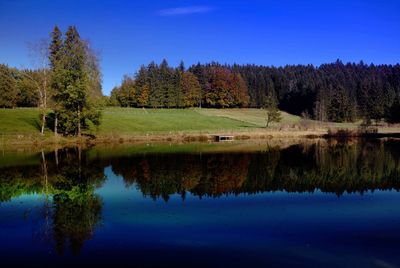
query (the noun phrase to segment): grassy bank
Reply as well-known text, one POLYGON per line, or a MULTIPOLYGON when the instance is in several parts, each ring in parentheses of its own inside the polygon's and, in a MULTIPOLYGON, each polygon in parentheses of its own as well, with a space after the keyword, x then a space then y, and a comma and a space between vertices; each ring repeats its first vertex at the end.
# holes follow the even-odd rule
MULTIPOLYGON (((282 112, 282 122, 273 124, 270 128, 265 128, 265 111, 258 109, 148 109, 122 108, 108 108, 103 111, 101 125, 97 128, 93 127, 86 132, 96 136, 96 140, 84 138, 80 140, 75 138, 55 137, 50 129, 46 129, 44 137, 39 134, 40 118, 40 111, 35 108, 21 108, 17 109, 0 109, 0 146, 9 146, 15 144, 38 144, 55 143, 65 145, 81 142, 97 143, 151 141, 184 141, 207 140, 213 134, 231 134, 241 139, 281 137, 280 138, 290 137, 321 136, 327 133, 328 129, 337 129, 341 128, 354 129, 358 127, 358 123, 345 123, 341 124, 333 123, 321 123, 310 120, 305 120, 293 115, 282 112)), ((379 133, 392 132, 400 132, 399 128, 380 128, 379 133)))

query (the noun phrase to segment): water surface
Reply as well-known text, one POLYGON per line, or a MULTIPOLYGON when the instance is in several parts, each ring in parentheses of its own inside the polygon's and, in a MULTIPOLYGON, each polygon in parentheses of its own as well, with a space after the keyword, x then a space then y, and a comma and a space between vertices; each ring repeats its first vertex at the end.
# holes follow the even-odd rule
POLYGON ((261 144, 149 145, 113 148, 94 148, 90 149, 68 148, 33 153, 19 152, 4 152, 0 159, 0 257, 3 265, 28 265, 32 266, 55 265, 73 266, 102 265, 211 267, 263 267, 286 266, 309 267, 313 266, 338 267, 399 267, 400 261, 400 141, 365 140, 348 142, 322 141, 281 145, 261 144))

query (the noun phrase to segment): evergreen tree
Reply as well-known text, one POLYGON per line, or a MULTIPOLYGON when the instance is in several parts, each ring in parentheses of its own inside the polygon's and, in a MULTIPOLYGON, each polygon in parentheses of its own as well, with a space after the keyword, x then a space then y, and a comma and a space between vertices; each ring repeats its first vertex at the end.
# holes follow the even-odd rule
POLYGON ((61 62, 63 47, 62 33, 58 27, 59 26, 55 26, 50 36, 51 36, 51 42, 49 48, 49 54, 50 68, 55 69, 61 62))
POLYGON ((54 134, 57 135, 58 133, 58 126, 59 112, 62 108, 61 101, 61 96, 60 96, 62 88, 63 62, 63 52, 64 48, 62 33, 58 27, 59 26, 55 26, 51 34, 50 33, 51 38, 51 42, 49 48, 49 56, 50 68, 51 74, 50 74, 52 93, 54 116, 54 134))
POLYGON ((353 121, 354 119, 354 105, 350 100, 347 94, 343 88, 338 88, 340 89, 334 90, 334 91, 330 102, 328 106, 327 113, 329 120, 334 122, 338 122, 353 121))
POLYGON ((135 89, 137 97, 137 105, 140 107, 147 107, 149 103, 150 85, 149 87, 150 80, 149 82, 150 78, 148 72, 148 71, 145 66, 144 67, 143 64, 137 73, 135 79, 135 89))
MULTIPOLYGON (((87 62, 88 56, 85 44, 81 39, 78 32, 74 26, 70 26, 65 35, 65 39, 61 46, 54 46, 56 50, 57 48, 62 50, 53 52, 53 44, 58 44, 57 40, 53 40, 50 47, 50 60, 52 68, 52 82, 55 91, 54 98, 57 105, 54 110, 59 119, 60 127, 65 134, 72 134, 81 136, 83 127, 87 127, 87 119, 98 125, 100 114, 95 107, 89 100, 89 87, 90 83, 89 79, 87 62), (58 55, 55 57, 52 55, 58 55)), ((53 39, 59 38, 59 35, 52 33, 53 39)))
POLYGON ((154 108, 159 108, 164 106, 165 102, 165 92, 163 87, 160 73, 159 66, 153 62, 151 62, 148 66, 148 71, 147 69, 149 78, 148 79, 150 89, 149 100, 149 106, 153 107, 154 108))

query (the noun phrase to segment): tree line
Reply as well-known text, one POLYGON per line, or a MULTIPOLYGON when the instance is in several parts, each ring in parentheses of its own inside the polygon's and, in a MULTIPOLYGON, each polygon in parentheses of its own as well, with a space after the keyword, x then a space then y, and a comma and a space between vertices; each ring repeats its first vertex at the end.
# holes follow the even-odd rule
POLYGON ((345 64, 338 59, 335 63, 323 64, 318 67, 311 65, 302 65, 279 67, 269 67, 250 65, 234 65, 228 67, 240 72, 247 83, 250 96, 250 106, 259 107, 264 103, 266 98, 271 95, 275 97, 279 104, 279 108, 293 114, 308 116, 316 120, 337 122, 352 121, 361 118, 368 120, 377 120, 386 119, 391 122, 400 121, 400 115, 397 111, 399 106, 400 82, 400 65, 368 65, 362 62, 345 64))
POLYGON ((321 65, 317 67, 312 65, 290 65, 282 67, 273 67, 254 65, 223 65, 214 62, 209 64, 196 64, 191 66, 186 70, 182 62, 177 68, 171 68, 165 59, 159 66, 153 62, 146 66, 142 66, 134 76, 124 75, 121 85, 113 89, 111 95, 111 105, 127 107, 178 108, 185 107, 210 107, 221 108, 244 107, 262 108, 272 102, 276 103, 280 109, 290 113, 321 121, 329 121, 338 122, 353 121, 362 118, 368 121, 385 119, 389 122, 400 122, 400 65, 368 65, 362 62, 345 64, 338 60, 333 63, 321 65))
POLYGON ((67 135, 81 135, 83 129, 92 123, 99 124, 100 110, 99 104, 102 97, 102 78, 100 70, 98 54, 91 48, 89 43, 81 38, 75 26, 69 26, 64 35, 56 25, 50 36, 50 41, 38 43, 34 51, 35 56, 41 64, 37 69, 23 69, 11 68, 4 64, 0 64, 0 107, 4 108, 25 107, 41 107, 41 133, 43 134, 45 126, 53 129, 55 134, 60 133, 67 135))
POLYGON ((234 107, 247 107, 249 100, 247 87, 239 72, 218 66, 213 66, 207 70, 207 81, 203 82, 192 70, 186 70, 182 61, 177 68, 170 67, 167 61, 164 59, 160 65, 153 62, 146 66, 142 66, 135 76, 125 75, 120 86, 114 88, 111 93, 110 101, 112 105, 118 105, 124 107, 176 108, 193 107, 215 107, 219 108, 234 107))

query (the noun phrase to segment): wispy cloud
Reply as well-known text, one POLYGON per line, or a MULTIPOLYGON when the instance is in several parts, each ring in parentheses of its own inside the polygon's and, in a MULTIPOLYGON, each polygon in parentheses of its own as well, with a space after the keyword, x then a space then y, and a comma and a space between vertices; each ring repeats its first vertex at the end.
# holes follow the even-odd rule
POLYGON ((189 6, 187 7, 179 7, 175 8, 163 9, 158 11, 157 14, 161 16, 172 16, 183 15, 196 14, 207 13, 212 11, 216 9, 215 8, 210 6, 189 6))

